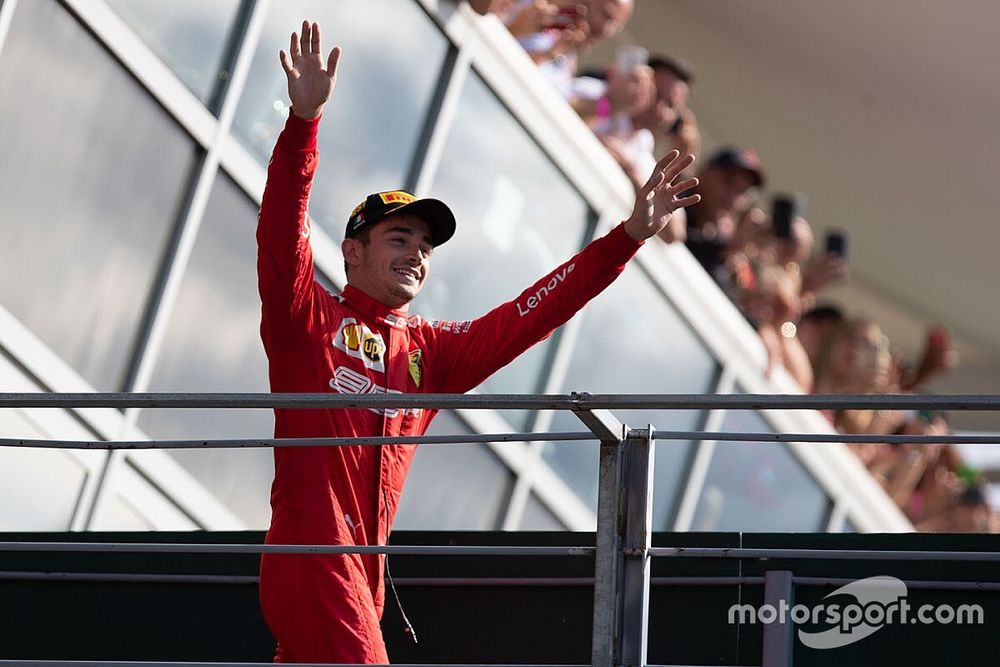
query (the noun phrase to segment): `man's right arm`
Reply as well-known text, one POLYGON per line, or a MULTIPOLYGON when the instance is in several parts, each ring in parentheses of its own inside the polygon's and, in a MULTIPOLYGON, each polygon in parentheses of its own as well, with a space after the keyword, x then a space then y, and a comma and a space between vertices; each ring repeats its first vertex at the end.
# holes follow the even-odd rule
POLYGON ((291 114, 275 146, 268 168, 267 180, 258 219, 257 235, 258 251, 258 286, 263 308, 262 334, 266 342, 289 341, 301 327, 292 326, 309 308, 314 288, 314 270, 310 239, 310 225, 307 212, 309 194, 315 170, 318 163, 317 134, 319 119, 303 120, 291 114))
POLYGON ((319 24, 304 21, 300 35, 292 32, 288 54, 281 50, 279 58, 287 79, 289 98, 292 104, 288 120, 275 146, 269 166, 267 180, 258 221, 258 283, 263 306, 262 335, 266 344, 293 340, 297 332, 308 331, 312 300, 316 290, 307 211, 309 194, 318 160, 317 138, 318 126, 323 109, 333 91, 341 50, 335 47, 323 62, 319 24))

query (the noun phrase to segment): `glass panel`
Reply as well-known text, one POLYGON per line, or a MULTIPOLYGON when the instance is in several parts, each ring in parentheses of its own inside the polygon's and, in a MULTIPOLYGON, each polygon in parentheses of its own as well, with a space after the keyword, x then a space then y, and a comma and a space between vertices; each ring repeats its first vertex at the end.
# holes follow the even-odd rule
MULTIPOLYGON (((510 299, 571 256, 579 248, 586 228, 589 212, 587 204, 478 76, 472 73, 464 86, 454 124, 444 147, 441 165, 432 188, 433 195, 449 203, 460 222, 456 237, 436 253, 430 281, 414 305, 414 311, 439 319, 471 319, 510 299)), ((528 393, 535 392, 548 343, 539 344, 481 386, 485 393, 528 393)), ((523 426, 524 413, 510 415, 511 422, 523 426)))
MULTIPOLYGON (((830 502, 823 490, 784 444, 772 442, 748 443, 720 443, 716 445, 705 483, 691 527, 691 531, 825 531, 830 502)), ((758 413, 751 411, 726 411, 720 430, 746 433, 773 432, 772 428, 758 413)))
POLYGON ((310 202, 310 215, 335 239, 340 241, 351 209, 371 192, 397 189, 403 186, 449 42, 413 0, 336 0, 284 0, 273 2, 234 123, 234 132, 247 148, 265 165, 288 113, 286 80, 278 59, 279 48, 288 50, 290 32, 299 30, 301 17, 309 17, 323 26, 324 50, 339 44, 343 49, 334 99, 327 105, 319 140, 321 157, 310 202))
MULTIPOLYGON (((509 470, 485 445, 478 444, 419 445, 395 518, 395 529, 414 530, 490 530, 498 528, 501 510, 506 507, 514 479, 509 470)), ((427 434, 462 434, 471 431, 452 414, 442 411, 433 422, 427 434)))
MULTIPOLYGON (((88 467, 83 461, 89 460, 96 464, 107 456, 105 452, 75 452, 36 448, 0 447, 0 531, 63 531, 69 529, 88 474, 88 467)), ((70 439, 92 438, 66 410, 40 410, 0 409, 0 437, 24 439, 49 439, 59 437, 70 439)), ((0 387, 5 391, 31 393, 43 391, 36 381, 26 375, 0 349, 0 387)))
MULTIPOLYGON (((269 392, 266 357, 259 339, 260 303, 256 286, 256 208, 228 177, 222 174, 217 178, 178 297, 151 380, 150 391, 231 392, 269 392)), ((165 450, 251 528, 266 529, 270 516, 267 490, 273 478, 273 457, 271 449, 165 450)), ((143 410, 138 425, 155 438, 270 438, 273 434, 273 418, 271 410, 170 410, 143 410)))
POLYGON ((54 0, 19 3, 0 60, 0 90, 17 93, 0 95, 0 153, 0 202, 4 203, 0 226, 0 302, 100 391, 119 389, 133 338, 192 164, 193 150, 188 138, 76 20, 54 0), (45 57, 39 57, 38 35, 46 35, 45 57))
MULTIPOLYGON (((562 392, 585 391, 592 393, 712 393, 716 380, 718 363, 637 264, 632 263, 621 277, 587 307, 562 392)), ((691 446, 690 442, 658 441, 655 448, 653 528, 669 528, 680 481, 685 475, 691 446)), ((542 456, 593 509, 597 505, 598 444, 546 443, 542 456)), ((630 411, 616 411, 616 417, 631 426, 640 427, 651 423, 659 430, 691 430, 701 426, 702 412, 694 410, 630 411)), ((586 430, 576 417, 567 411, 557 411, 553 416, 552 431, 577 431, 586 430)))
POLYGON ((566 530, 566 527, 533 492, 529 495, 522 518, 520 523, 519 530, 532 531, 532 530, 545 531, 561 531, 566 530))
POLYGON ((117 462, 109 477, 103 498, 98 502, 98 509, 90 529, 100 531, 139 530, 194 530, 205 527, 199 525, 174 502, 163 494, 161 490, 148 482, 125 458, 117 462))
POLYGON ((96 518, 91 529, 97 531, 148 531, 155 530, 156 526, 143 515, 134 505, 121 495, 116 493, 111 495, 103 502, 100 512, 96 518))
POLYGON ((175 73, 182 82, 204 102, 208 102, 219 77, 230 28, 239 8, 240 0, 173 0, 166 2, 159 0, 106 0, 111 7, 175 73))
MULTIPOLYGON (((63 531, 69 529, 87 473, 86 469, 65 453, 59 451, 10 447, 0 449, 0 531, 63 531)), ((0 410, 0 432, 4 437, 40 439, 49 437, 18 411, 0 410)))

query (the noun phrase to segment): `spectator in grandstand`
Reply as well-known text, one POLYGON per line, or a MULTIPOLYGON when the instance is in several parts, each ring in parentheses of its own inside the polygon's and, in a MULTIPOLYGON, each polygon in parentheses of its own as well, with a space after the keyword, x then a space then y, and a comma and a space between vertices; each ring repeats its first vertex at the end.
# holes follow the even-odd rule
POLYGON ((576 75, 578 55, 619 32, 631 16, 634 8, 634 0, 586 0, 579 2, 569 2, 565 0, 553 0, 559 7, 551 27, 520 39, 522 45, 535 62, 539 64, 540 70, 566 100, 571 100, 574 94, 572 82, 576 75))
POLYGON ((728 282, 729 274, 725 266, 727 251, 736 231, 738 223, 749 202, 749 192, 753 188, 762 186, 766 181, 763 166, 757 154, 746 148, 729 146, 716 151, 699 173, 701 201, 697 205, 686 208, 687 234, 686 245, 695 257, 712 277, 721 284, 728 282))
POLYGON ((795 334, 795 323, 801 314, 798 287, 792 277, 780 266, 771 265, 763 268, 756 280, 754 288, 745 292, 741 308, 755 326, 768 354, 767 374, 779 363, 785 368, 804 392, 811 391, 813 384, 813 373, 809 358, 795 334))
MULTIPOLYGON (((815 377, 815 393, 842 394, 884 394, 890 389, 892 364, 888 339, 877 324, 869 320, 853 319, 837 325, 823 341, 817 359, 815 377)), ((832 419, 835 428, 844 433, 873 433, 886 434, 895 432, 902 424, 904 415, 896 410, 843 410, 835 412, 832 419)), ((855 448, 866 464, 874 457, 874 453, 867 447, 860 446, 855 448)))
POLYGON ((844 321, 845 317, 842 311, 834 305, 824 305, 815 307, 807 311, 800 319, 797 326, 797 337, 805 350, 815 371, 818 354, 824 339, 837 325, 844 321))
POLYGON ((958 354, 952 346, 950 332, 944 327, 939 325, 928 328, 920 363, 914 368, 910 367, 904 363, 901 369, 901 385, 903 389, 914 391, 918 389, 937 374, 954 369, 959 363, 958 354))
POLYGON ((664 55, 655 55, 649 59, 648 66, 652 69, 656 91, 656 105, 650 106, 645 115, 636 118, 636 126, 645 127, 659 136, 665 136, 680 129, 686 121, 691 122, 694 116, 685 119, 684 115, 690 94, 690 88, 694 78, 691 66, 684 61, 664 55))

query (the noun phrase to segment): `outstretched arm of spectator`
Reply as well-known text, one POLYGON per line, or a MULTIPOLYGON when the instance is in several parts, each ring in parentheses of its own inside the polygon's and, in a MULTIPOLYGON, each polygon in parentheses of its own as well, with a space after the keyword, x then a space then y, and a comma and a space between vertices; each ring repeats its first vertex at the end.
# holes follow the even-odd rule
POLYGON ((291 33, 289 53, 280 50, 279 58, 287 78, 288 92, 294 114, 303 119, 312 119, 320 116, 326 102, 330 99, 335 85, 337 68, 341 52, 340 47, 334 47, 324 61, 322 53, 320 27, 318 23, 310 23, 304 20, 301 35, 291 33))
POLYGON ((656 166, 650 178, 637 194, 631 216, 625 222, 625 231, 635 240, 642 241, 660 232, 668 223, 675 210, 695 204, 700 201, 700 194, 680 195, 698 185, 698 178, 687 178, 674 184, 674 180, 686 170, 694 161, 694 156, 688 155, 681 157, 678 151, 674 150, 667 154, 656 166))

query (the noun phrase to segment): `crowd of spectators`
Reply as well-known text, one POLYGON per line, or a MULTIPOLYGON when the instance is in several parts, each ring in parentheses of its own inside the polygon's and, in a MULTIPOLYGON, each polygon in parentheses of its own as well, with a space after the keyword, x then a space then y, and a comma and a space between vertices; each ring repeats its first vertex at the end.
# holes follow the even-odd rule
MULTIPOLYGON (((698 164, 700 203, 679 212, 660 236, 664 242, 683 242, 757 331, 767 351, 769 370, 782 365, 804 392, 831 394, 893 394, 919 392, 930 378, 958 363, 945 328, 930 329, 920 362, 912 366, 892 347, 876 321, 846 317, 838 307, 817 304, 823 290, 846 277, 845 238, 837 233, 818 251, 811 225, 802 215, 802 197, 776 195, 770 207, 759 206, 767 175, 758 153, 743 146, 723 146, 698 164)), ((480 13, 496 13, 557 90, 594 132, 637 189, 647 180, 658 158, 673 149, 698 155, 702 147, 696 116, 687 105, 695 76, 690 65, 675 56, 653 55, 636 46, 620 47, 614 63, 578 72, 579 55, 619 32, 631 16, 635 0, 481 0, 472 4, 480 13)), ((1000 517, 989 508, 981 475, 966 464, 952 444, 889 444, 876 442, 848 445, 919 531, 1000 532, 1000 517)), ((843 434, 944 436, 950 432, 945 414, 895 410, 840 410, 826 413, 833 426, 843 434)))

